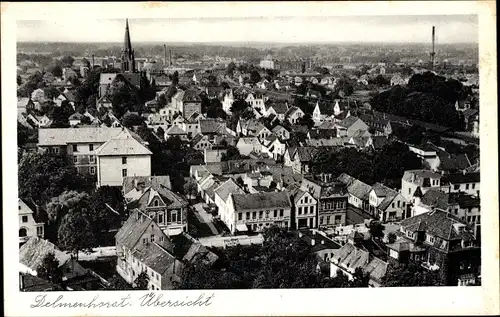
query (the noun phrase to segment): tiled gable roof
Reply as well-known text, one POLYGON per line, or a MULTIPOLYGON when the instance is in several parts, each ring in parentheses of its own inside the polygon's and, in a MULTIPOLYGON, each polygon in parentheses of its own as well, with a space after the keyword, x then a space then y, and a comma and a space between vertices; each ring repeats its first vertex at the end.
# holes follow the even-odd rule
POLYGON ((254 209, 282 208, 291 208, 291 203, 287 193, 285 192, 265 192, 267 193, 247 194, 233 194, 233 203, 236 211, 254 209))
POLYGON ((215 189, 215 194, 216 194, 225 202, 226 202, 230 194, 244 194, 245 192, 241 189, 239 185, 235 183, 233 179, 230 179, 225 182, 215 189))
POLYGON ((39 129, 39 146, 45 146, 66 145, 72 143, 103 143, 109 140, 113 137, 119 134, 122 130, 121 128, 93 127, 82 127, 78 128, 57 128, 39 129))
POLYGON ((124 155, 151 155, 152 153, 145 145, 140 142, 127 130, 124 130, 116 136, 106 142, 95 151, 96 155, 101 156, 124 155))

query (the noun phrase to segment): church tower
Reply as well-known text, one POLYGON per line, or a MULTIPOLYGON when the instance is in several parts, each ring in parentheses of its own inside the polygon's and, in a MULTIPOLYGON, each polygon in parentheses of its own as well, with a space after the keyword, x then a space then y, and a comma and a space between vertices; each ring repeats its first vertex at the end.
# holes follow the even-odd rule
POLYGON ((135 59, 134 52, 132 48, 129 29, 128 19, 126 19, 126 27, 125 32, 124 45, 122 50, 121 61, 121 68, 122 72, 135 72, 136 70, 135 59))

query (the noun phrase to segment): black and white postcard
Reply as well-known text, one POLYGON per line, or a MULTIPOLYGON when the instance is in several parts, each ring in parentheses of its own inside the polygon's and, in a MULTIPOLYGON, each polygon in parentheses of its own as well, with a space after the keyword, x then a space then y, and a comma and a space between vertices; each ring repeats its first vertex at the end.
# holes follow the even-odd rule
POLYGON ((9 316, 322 315, 494 314, 499 312, 497 123, 495 3, 487 1, 363 2, 280 2, 2 3, 2 114, 5 314, 9 316))

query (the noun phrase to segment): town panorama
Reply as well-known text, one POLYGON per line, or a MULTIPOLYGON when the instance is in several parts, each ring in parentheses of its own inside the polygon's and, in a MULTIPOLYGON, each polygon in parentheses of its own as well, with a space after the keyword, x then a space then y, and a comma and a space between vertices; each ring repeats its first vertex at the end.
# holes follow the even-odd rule
POLYGON ((134 41, 134 24, 126 20, 114 43, 17 43, 17 84, 18 192, 20 291, 143 290, 288 288, 328 288, 481 285, 478 45, 435 43, 435 29, 422 29, 430 41, 419 44, 305 44, 259 45, 143 43, 134 41))

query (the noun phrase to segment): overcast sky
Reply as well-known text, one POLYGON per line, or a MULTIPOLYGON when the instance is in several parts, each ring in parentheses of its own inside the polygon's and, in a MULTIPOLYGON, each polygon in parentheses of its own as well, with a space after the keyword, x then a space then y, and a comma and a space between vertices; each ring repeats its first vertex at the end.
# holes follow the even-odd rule
MULTIPOLYGON (((218 18, 140 19, 129 19, 132 42, 283 42, 287 43, 328 42, 429 42, 431 38, 431 26, 436 26, 436 43, 478 43, 478 21, 476 15, 405 16, 393 16, 327 17, 292 17, 218 18)), ((60 16, 57 20, 17 21, 17 41, 52 42, 123 42, 125 19, 90 20, 74 16, 64 18, 60 16)))

